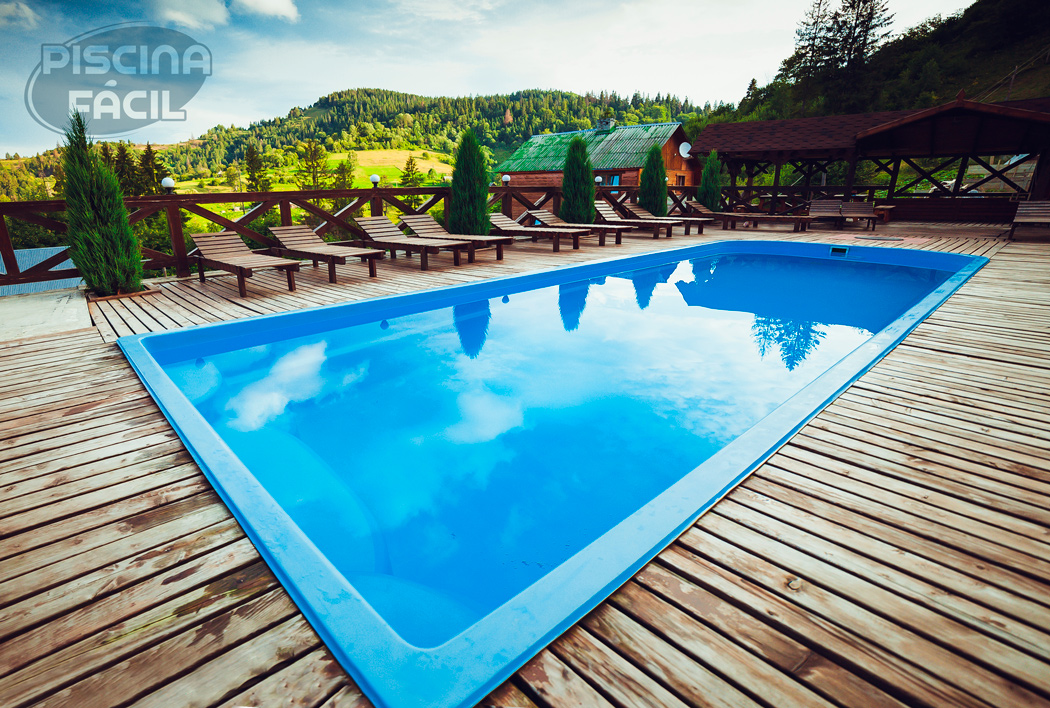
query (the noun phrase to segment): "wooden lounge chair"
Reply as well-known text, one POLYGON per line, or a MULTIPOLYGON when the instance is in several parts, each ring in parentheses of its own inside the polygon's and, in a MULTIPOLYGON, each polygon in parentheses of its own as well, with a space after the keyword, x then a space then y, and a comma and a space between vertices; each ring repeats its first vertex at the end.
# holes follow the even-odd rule
POLYGON ((403 251, 408 255, 419 252, 421 261, 421 270, 428 270, 429 264, 428 259, 430 254, 436 254, 443 250, 452 252, 454 265, 459 266, 461 262, 461 252, 468 251, 468 262, 473 262, 474 245, 469 241, 449 239, 445 240, 427 239, 407 236, 392 222, 385 216, 356 218, 356 223, 366 234, 366 239, 357 239, 346 242, 351 245, 382 248, 390 251, 392 260, 396 258, 397 251, 403 251))
POLYGON ((610 204, 603 202, 595 202, 595 208, 598 219, 603 222, 613 224, 625 224, 635 226, 639 228, 652 228, 653 238, 659 238, 661 230, 665 230, 668 238, 672 237, 672 230, 675 225, 682 225, 681 221, 670 221, 635 219, 623 219, 610 204))
POLYGON ((252 252, 236 232, 220 232, 216 233, 192 234, 191 237, 198 250, 193 256, 198 267, 200 282, 205 283, 205 267, 229 272, 237 276, 238 287, 241 297, 247 296, 245 279, 252 276, 255 269, 270 267, 286 271, 289 292, 295 290, 294 272, 299 271, 300 265, 299 261, 252 252))
POLYGON ((809 206, 809 215, 812 221, 819 220, 832 220, 836 228, 842 228, 845 220, 842 216, 842 202, 839 200, 813 200, 809 206))
POLYGON ((528 215, 537 222, 549 227, 568 228, 584 228, 589 229, 590 233, 599 236, 599 246, 605 246, 606 234, 611 232, 614 236, 616 245, 622 244, 622 233, 637 228, 628 224, 612 224, 600 222, 589 224, 567 222, 551 212, 541 209, 527 211, 528 215))
POLYGON ((1045 224, 1050 225, 1050 201, 1030 201, 1026 202, 1019 202, 1018 207, 1009 232, 1009 238, 1013 238, 1015 230, 1018 225, 1027 224, 1045 224))
POLYGON ((568 238, 572 240, 574 250, 578 250, 580 246, 580 237, 589 234, 589 229, 581 228, 551 227, 526 227, 503 214, 493 213, 489 215, 492 231, 505 236, 518 236, 531 239, 534 243, 540 238, 550 238, 553 243, 553 252, 559 252, 561 238, 568 238))
POLYGON ((684 223, 685 231, 685 235, 689 235, 692 226, 696 225, 698 234, 702 235, 705 223, 711 223, 714 219, 703 217, 682 216, 668 217, 657 217, 639 205, 635 204, 626 204, 625 207, 632 217, 637 219, 662 221, 684 223))
POLYGON ((369 248, 355 248, 327 243, 307 225, 294 225, 292 226, 270 227, 270 231, 280 243, 280 247, 272 247, 268 250, 272 255, 291 258, 312 260, 314 267, 318 267, 319 260, 327 262, 330 282, 337 283, 336 265, 345 265, 348 258, 358 257, 363 262, 368 262, 369 277, 376 277, 376 261, 383 258, 384 250, 369 248))
POLYGON ((870 227, 871 232, 875 230, 875 224, 879 217, 875 212, 873 202, 843 202, 841 208, 841 212, 843 219, 843 223, 847 219, 867 220, 866 230, 870 227))
POLYGON ((495 246, 496 250, 496 260, 503 260, 503 247, 513 243, 513 237, 498 235, 491 236, 455 234, 451 234, 432 217, 427 214, 416 215, 404 214, 401 217, 401 224, 407 226, 417 237, 427 239, 456 239, 470 242, 473 247, 470 262, 474 260, 473 249, 495 246))

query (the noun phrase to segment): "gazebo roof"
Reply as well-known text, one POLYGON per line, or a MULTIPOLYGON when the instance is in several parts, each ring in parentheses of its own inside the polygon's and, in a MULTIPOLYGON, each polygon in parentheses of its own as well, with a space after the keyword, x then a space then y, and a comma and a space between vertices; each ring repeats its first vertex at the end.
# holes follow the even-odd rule
POLYGON ((694 142, 691 153, 699 156, 715 149, 725 159, 763 160, 816 158, 835 159, 854 154, 874 156, 911 155, 997 154, 1039 152, 1050 146, 1050 98, 990 104, 968 101, 961 95, 956 101, 924 110, 893 111, 784 120, 713 124, 704 129, 694 142))

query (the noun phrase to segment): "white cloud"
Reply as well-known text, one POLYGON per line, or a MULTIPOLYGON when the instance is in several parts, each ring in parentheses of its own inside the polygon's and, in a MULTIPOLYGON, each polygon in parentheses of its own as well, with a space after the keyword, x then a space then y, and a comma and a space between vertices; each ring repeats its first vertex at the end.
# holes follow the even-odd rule
POLYGON ((504 4, 505 0, 391 0, 397 11, 414 17, 435 20, 464 22, 469 21, 476 22, 481 21, 486 14, 504 4))
POLYGON ((153 0, 154 13, 159 20, 166 22, 172 22, 193 29, 209 29, 218 25, 225 25, 229 20, 229 12, 223 0, 153 0))
POLYGON ((0 28, 20 27, 26 29, 33 29, 37 27, 39 17, 29 6, 22 2, 0 2, 0 28))
POLYGON ((302 346, 283 356, 276 361, 266 377, 248 385, 227 403, 226 410, 232 412, 233 416, 229 423, 230 427, 243 432, 257 430, 283 413, 290 402, 308 400, 320 392, 324 383, 319 372, 326 359, 324 341, 314 344, 302 346))
POLYGON ((298 22, 300 18, 299 12, 294 0, 233 0, 232 8, 236 11, 244 12, 285 19, 291 22, 298 22))

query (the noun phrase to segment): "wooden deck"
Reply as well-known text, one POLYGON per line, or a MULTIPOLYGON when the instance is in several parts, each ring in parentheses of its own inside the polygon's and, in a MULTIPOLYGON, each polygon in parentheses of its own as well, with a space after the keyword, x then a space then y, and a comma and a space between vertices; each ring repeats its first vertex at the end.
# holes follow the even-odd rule
MULTIPOLYGON (((610 599, 531 661, 482 704, 517 708, 577 706, 761 706, 775 708, 822 706, 1050 707, 1050 244, 1009 243, 993 237, 1004 229, 897 225, 877 233, 907 236, 904 242, 860 241, 815 230, 801 239, 983 253, 992 262, 899 346, 610 599)), ((280 273, 249 279, 249 298, 239 299, 232 277, 164 283, 160 294, 91 305, 96 328, 0 344, 0 707, 368 706, 289 599, 214 493, 111 340, 118 336, 448 284, 719 238, 800 238, 782 231, 739 231, 663 240, 625 239, 625 245, 550 254, 550 245, 514 245, 500 264, 484 251, 476 264, 454 269, 443 255, 423 274, 416 259, 380 262, 379 279, 367 280, 364 266, 343 266, 338 285, 328 284, 326 270, 304 267, 296 293, 288 293, 280 273)))

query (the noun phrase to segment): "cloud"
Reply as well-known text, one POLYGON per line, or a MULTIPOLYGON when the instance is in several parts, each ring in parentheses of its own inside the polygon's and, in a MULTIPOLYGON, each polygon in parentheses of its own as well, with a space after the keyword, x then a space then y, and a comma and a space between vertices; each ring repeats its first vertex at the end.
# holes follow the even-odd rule
POLYGON ((504 4, 505 0, 391 0, 397 11, 418 18, 460 22, 465 21, 480 22, 485 15, 504 4))
POLYGON ((159 20, 178 24, 191 29, 209 29, 215 26, 228 24, 229 18, 229 12, 223 0, 153 0, 154 13, 159 20))
POLYGON ((0 2, 0 28, 20 27, 26 29, 35 29, 38 23, 39 17, 29 6, 22 2, 0 2))
POLYGON ((298 22, 300 18, 299 12, 294 0, 233 0, 232 8, 236 11, 257 14, 265 16, 282 18, 291 22, 298 22))
POLYGON ((290 402, 308 400, 320 392, 324 383, 319 372, 326 359, 326 342, 301 346, 277 360, 266 377, 248 385, 227 403, 226 410, 234 413, 228 425, 236 430, 244 432, 256 430, 282 414, 290 402))

